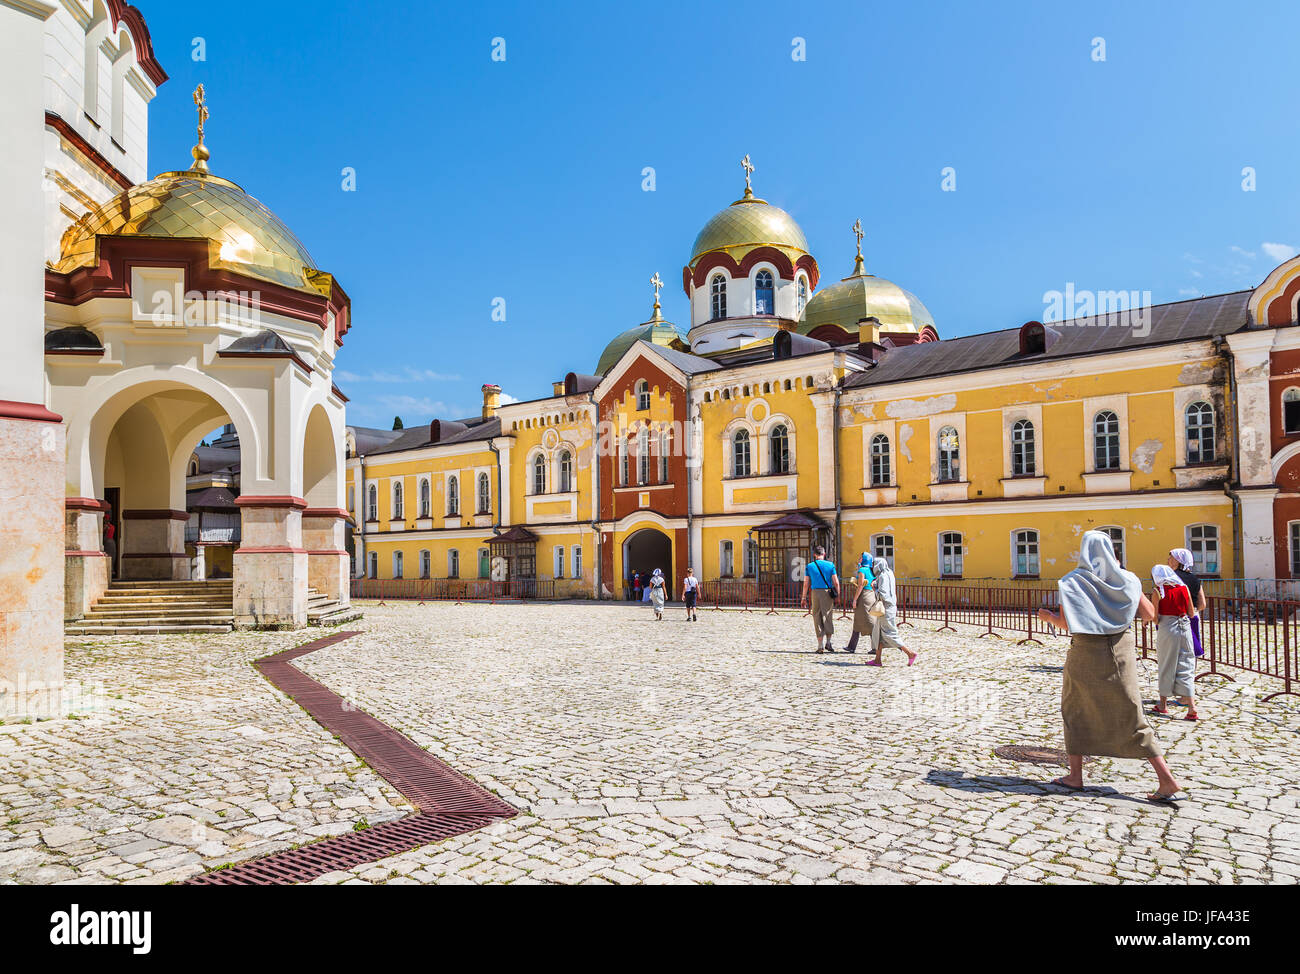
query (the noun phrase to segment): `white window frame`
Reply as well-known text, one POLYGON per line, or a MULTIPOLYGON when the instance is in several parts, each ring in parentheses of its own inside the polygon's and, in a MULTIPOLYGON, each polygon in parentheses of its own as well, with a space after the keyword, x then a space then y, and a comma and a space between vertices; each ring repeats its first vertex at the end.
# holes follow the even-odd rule
POLYGON ((873 557, 885 557, 890 565, 894 565, 895 540, 892 533, 884 532, 875 534, 870 537, 870 550, 873 557))
POLYGON ((404 495, 403 478, 398 477, 393 479, 390 490, 390 520, 404 520, 404 495))
POLYGON ((637 411, 645 411, 650 409, 651 401, 651 395, 649 383, 646 379, 641 379, 637 381, 635 388, 636 406, 637 411))
POLYGON ((455 548, 450 548, 447 553, 447 578, 457 579, 460 577, 459 570, 459 550, 455 548))
POLYGON ((477 514, 491 514, 491 479, 488 473, 481 472, 476 476, 477 490, 477 499, 478 507, 477 514))
POLYGON ((427 579, 431 578, 431 552, 427 549, 421 549, 419 552, 419 570, 421 579, 427 579))
MULTIPOLYGON (((1188 466, 1197 465, 1212 465, 1218 462, 1217 439, 1218 428, 1216 411, 1212 400, 1205 398, 1199 398, 1187 404, 1182 411, 1182 419, 1184 434, 1184 461, 1188 466), (1210 455, 1208 459, 1200 455, 1193 461, 1192 452, 1194 442, 1199 446, 1202 438, 1198 435, 1194 440, 1192 435, 1191 410, 1196 406, 1198 420, 1203 414, 1201 407, 1209 407, 1209 445, 1210 455)), ((1196 429, 1201 430, 1205 427, 1198 423, 1196 429)))
POLYGON ((1110 538, 1117 560, 1122 567, 1126 567, 1126 556, 1127 552, 1126 539, 1126 533, 1123 527, 1115 525, 1104 525, 1095 529, 1110 538), (1117 543, 1114 535, 1115 531, 1120 535, 1117 543))
POLYGON ((391 561, 393 574, 393 579, 402 579, 404 576, 404 557, 401 549, 398 549, 393 552, 391 561))
POLYGON ((964 552, 965 544, 964 533, 959 531, 940 531, 937 536, 938 562, 938 573, 941 578, 959 579, 963 577, 964 571, 964 552), (945 561, 945 547, 950 543, 945 540, 952 535, 958 539, 955 554, 956 572, 948 572, 944 571, 945 561))
POLYGON ((719 577, 722 578, 734 577, 734 542, 728 539, 724 539, 719 542, 719 577))
POLYGON ((571 574, 574 579, 581 579, 583 570, 583 558, 582 554, 583 550, 580 545, 573 545, 571 553, 571 559, 572 565, 571 570, 571 574))
POLYGON ((556 579, 564 579, 565 555, 565 547, 557 545, 553 549, 553 577, 556 579))
POLYGON ((1221 540, 1218 526, 1207 522, 1199 522, 1185 527, 1185 545, 1194 556, 1194 572, 1198 575, 1221 576, 1222 564, 1221 540), (1214 561, 1214 568, 1210 569, 1205 558, 1206 541, 1213 541, 1214 561), (1212 537, 1208 537, 1203 533, 1201 538, 1195 540, 1193 536, 1197 530, 1204 532, 1212 532, 1212 537))
POLYGON ((1041 562, 1040 531, 1032 528, 1014 529, 1010 534, 1011 552, 1011 578, 1039 578, 1041 570, 1041 562), (1026 571, 1020 571, 1021 546, 1025 547, 1026 571))

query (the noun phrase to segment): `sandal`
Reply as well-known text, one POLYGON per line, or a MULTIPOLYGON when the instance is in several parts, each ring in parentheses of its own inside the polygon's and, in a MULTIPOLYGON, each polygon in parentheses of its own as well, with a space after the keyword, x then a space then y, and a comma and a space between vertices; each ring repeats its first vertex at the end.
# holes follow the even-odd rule
POLYGON ((1153 706, 1151 712, 1153 714, 1164 716, 1169 716, 1169 710, 1165 707, 1153 706))
POLYGON ((1049 784, 1060 787, 1072 792, 1081 792, 1085 790, 1085 786, 1081 785, 1076 786, 1065 781, 1064 776, 1053 779, 1049 784))
POLYGON ((1188 713, 1184 718, 1184 720, 1189 721, 1199 721, 1198 713, 1193 710, 1188 713))
POLYGON ((878 667, 882 666, 882 662, 872 659, 874 660, 869 660, 863 665, 878 667))
POLYGON ((1146 796, 1146 800, 1152 804, 1163 805, 1174 805, 1185 800, 1186 796, 1183 790, 1181 789, 1172 793, 1165 793, 1158 790, 1146 796))

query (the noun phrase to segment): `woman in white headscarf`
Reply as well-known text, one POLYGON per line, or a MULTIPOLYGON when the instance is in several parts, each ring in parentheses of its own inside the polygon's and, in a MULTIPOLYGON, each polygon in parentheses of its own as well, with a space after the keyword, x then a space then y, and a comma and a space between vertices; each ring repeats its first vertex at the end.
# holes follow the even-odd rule
POLYGON ((1168 802, 1180 797, 1181 788, 1170 772, 1144 712, 1138 686, 1137 667, 1131 624, 1138 615, 1145 621, 1155 620, 1155 609, 1143 593, 1139 578, 1118 565, 1109 536, 1090 530, 1081 539, 1078 567, 1058 581, 1061 612, 1039 609, 1040 620, 1071 633, 1071 643, 1064 667, 1061 705, 1069 773, 1052 782, 1071 791, 1083 790, 1083 756, 1088 755, 1148 760, 1160 780, 1157 790, 1147 796, 1150 801, 1168 802))
POLYGON ((1189 590, 1172 568, 1161 563, 1151 569, 1154 586, 1152 597, 1157 613, 1157 631, 1156 640, 1160 702, 1154 712, 1168 717, 1167 701, 1170 696, 1176 696, 1188 709, 1185 719, 1193 721, 1198 719, 1194 695, 1195 659, 1190 620, 1193 606, 1189 590))
POLYGON ((1192 608, 1190 623, 1194 654, 1197 658, 1204 656, 1200 628, 1201 614, 1207 610, 1207 599, 1202 582, 1195 571, 1195 563, 1191 551, 1186 548, 1170 549, 1167 564, 1187 587, 1191 596, 1192 608))
POLYGON ((662 621, 666 595, 666 585, 665 578, 661 569, 656 568, 653 572, 649 584, 649 593, 656 620, 662 621))
POLYGON ((876 557, 871 566, 874 577, 872 586, 883 609, 883 614, 876 618, 872 634, 872 644, 875 651, 875 658, 866 662, 867 666, 882 666, 883 649, 887 646, 901 649, 907 655, 909 667, 914 664, 919 654, 912 652, 904 643, 896 622, 897 592, 895 576, 886 558, 876 557))

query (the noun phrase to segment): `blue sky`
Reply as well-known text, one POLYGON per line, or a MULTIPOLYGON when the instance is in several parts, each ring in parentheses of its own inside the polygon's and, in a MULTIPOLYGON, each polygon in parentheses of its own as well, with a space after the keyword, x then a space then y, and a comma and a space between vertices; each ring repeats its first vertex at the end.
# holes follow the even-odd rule
POLYGON ((852 221, 862 219, 868 268, 919 295, 946 337, 1015 326, 1044 314, 1044 292, 1055 289, 1150 291, 1155 302, 1253 287, 1300 243, 1300 142, 1292 116, 1300 10, 1287 3, 952 3, 372 4, 215 2, 202 6, 138 0, 169 80, 151 106, 150 169, 185 168, 195 120, 190 93, 199 80, 208 88, 211 165, 277 211, 353 298, 353 327, 337 363, 352 422, 375 426, 476 413, 487 380, 519 399, 542 397, 566 371, 592 371, 606 341, 649 315, 651 273, 665 279, 664 315, 684 326, 688 319, 680 272, 699 226, 743 191, 742 155, 753 157, 755 191, 799 220, 827 284, 852 270, 852 221), (491 60, 493 37, 505 38, 505 62, 491 60), (356 192, 342 191, 344 166, 356 171, 356 192), (945 166, 956 172, 956 192, 940 188, 945 166), (656 169, 656 191, 641 190, 646 166, 656 169), (790 57, 795 37, 805 38, 806 61, 790 57), (194 37, 204 38, 206 61, 191 59, 194 37), (497 297, 506 300, 506 322, 490 318, 497 297), (1255 170, 1256 190, 1242 191, 1244 167, 1255 170), (1097 36, 1105 41, 1105 61, 1093 60, 1097 36))

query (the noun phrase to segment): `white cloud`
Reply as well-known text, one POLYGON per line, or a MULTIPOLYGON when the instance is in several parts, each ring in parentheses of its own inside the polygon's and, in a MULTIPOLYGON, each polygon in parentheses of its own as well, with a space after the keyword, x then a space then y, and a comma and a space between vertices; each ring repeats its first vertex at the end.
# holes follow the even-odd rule
POLYGON ((430 370, 407 367, 400 372, 382 371, 373 371, 366 373, 357 373, 341 370, 335 373, 336 378, 344 382, 361 383, 365 382, 384 383, 406 383, 459 381, 461 376, 454 374, 443 374, 430 370))
POLYGON ((1265 242, 1260 245, 1261 250, 1276 263, 1281 263, 1289 259, 1297 254, 1297 248, 1291 245, 1280 243, 1265 242))
POLYGON ((1256 256, 1256 252, 1252 251, 1248 251, 1241 247, 1236 245, 1231 245, 1230 251, 1246 258, 1254 260, 1256 256))
POLYGON ((521 400, 507 393, 503 392, 500 395, 500 401, 502 405, 521 402, 521 400))

